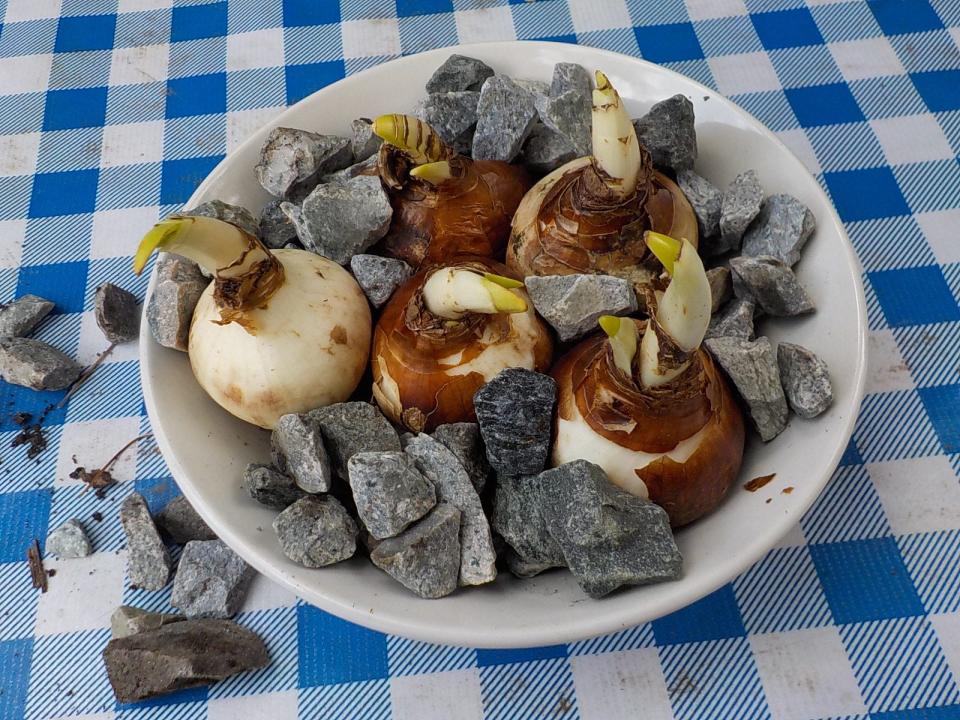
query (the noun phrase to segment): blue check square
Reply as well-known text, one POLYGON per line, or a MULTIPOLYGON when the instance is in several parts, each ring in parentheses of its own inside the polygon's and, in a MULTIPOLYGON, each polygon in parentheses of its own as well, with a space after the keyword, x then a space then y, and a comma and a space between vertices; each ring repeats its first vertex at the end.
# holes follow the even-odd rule
POLYGON ((30 216, 35 217, 45 217, 92 212, 95 208, 99 170, 94 169, 85 170, 41 173, 35 175, 30 204, 30 216))
POLYGON ((46 95, 43 129, 48 131, 90 127, 96 127, 104 125, 106 115, 108 90, 105 86, 92 88, 61 90, 51 90, 46 95))
POLYGON ((487 667, 491 666, 567 657, 567 647, 563 645, 555 645, 530 648, 508 649, 476 649, 477 667, 487 667))
POLYGON ((283 24, 288 27, 299 26, 305 26, 336 23, 340 21, 340 8, 339 3, 332 0, 283 0, 283 24))
POLYGON ((914 85, 928 108, 934 112, 940 112, 960 110, 960 70, 954 69, 914 73, 910 76, 914 85))
POLYGON ((343 60, 321 62, 296 65, 288 65, 285 70, 287 104, 292 104, 345 76, 345 69, 343 60))
POLYGON ((825 85, 818 85, 807 87, 785 89, 786 96, 798 120, 803 127, 810 127, 842 123, 863 121, 865 117, 849 88, 844 82, 825 85))
POLYGON ((869 273, 868 277, 889 325, 895 327, 953 321, 960 319, 960 309, 939 267, 932 265, 881 271, 869 273))
POLYGON ((758 35, 765 48, 769 50, 803 46, 824 44, 824 40, 808 8, 796 8, 794 9, 782 10, 752 14, 751 19, 758 35))
MULTIPOLYGON (((19 412, 30 414, 34 418, 38 418, 50 406, 56 406, 67 391, 36 391, 32 389, 7 383, 0 379, 0 407, 7 408, 15 408, 19 412)), ((0 432, 19 431, 20 427, 13 422, 13 416, 10 412, 0 413, 0 432)), ((64 421, 66 414, 66 407, 50 410, 45 419, 45 425, 53 425, 60 424, 64 421)), ((22 292, 18 290, 10 294, 18 296, 30 291, 22 292)))
POLYGON ((210 74, 169 79, 167 83, 166 118, 173 118, 226 112, 226 74, 222 72, 210 74))
POLYGON ((663 25, 641 26, 634 29, 638 45, 643 58, 653 62, 661 63, 700 59, 704 57, 703 51, 692 24, 688 22, 663 25))
POLYGON ((26 716, 26 706, 28 683, 33 646, 33 638, 0 642, 0 702, 0 720, 20 720, 26 716))
POLYGON ((116 22, 116 15, 112 14, 68 17, 63 17, 59 19, 54 52, 67 52, 112 49, 113 45, 116 22))
POLYGON ((918 392, 931 422, 935 429, 945 452, 951 454, 960 452, 960 385, 953 384, 918 389, 918 392))
POLYGON ((298 614, 299 684, 301 688, 323 685, 331 685, 384 678, 388 678, 388 666, 386 636, 342 620, 319 609, 308 605, 299 605, 298 614))
POLYGON ((732 585, 728 584, 691 605, 653 622, 652 627, 658 645, 663 645, 696 642, 746 636, 745 630, 732 585))
POLYGON ((868 4, 884 33, 888 35, 921 32, 942 28, 943 24, 936 12, 927 0, 868 0, 868 4))
POLYGON ((398 17, 407 17, 419 15, 426 15, 453 12, 454 9, 452 0, 397 0, 397 13, 398 17))
POLYGON ((51 499, 51 492, 48 488, 23 492, 9 493, 0 493, 0 535, 3 539, 0 549, 0 562, 8 562, 25 561, 27 551, 34 539, 38 540, 42 550, 47 533, 51 499))
POLYGON ((889 167, 877 167, 824 173, 824 178, 834 203, 843 220, 847 222, 880 218, 909 215, 910 211, 894 175, 889 167))
POLYGON ((227 2, 222 2, 208 4, 184 6, 172 8, 171 42, 223 36, 227 31, 227 2))
POLYGON ((186 202, 199 184, 212 170, 223 157, 219 155, 175 160, 167 160, 163 162, 162 167, 160 198, 162 204, 186 202))
POLYGON ((17 295, 33 294, 53 301, 56 305, 54 312, 63 313, 75 313, 82 312, 84 308, 84 289, 86 285, 88 260, 23 266, 20 271, 17 295))

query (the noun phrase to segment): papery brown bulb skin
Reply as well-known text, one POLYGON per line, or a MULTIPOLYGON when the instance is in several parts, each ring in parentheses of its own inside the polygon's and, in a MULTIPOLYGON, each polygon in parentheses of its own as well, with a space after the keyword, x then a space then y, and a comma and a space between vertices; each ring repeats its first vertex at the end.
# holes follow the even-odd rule
MULTIPOLYGON (((371 359, 374 397, 386 417, 414 432, 430 431, 440 424, 475 421, 473 395, 489 380, 505 367, 522 367, 546 373, 551 364, 553 349, 550 333, 522 289, 517 290, 527 301, 527 311, 518 313, 489 315, 472 314, 459 321, 445 320, 432 315, 423 307, 421 290, 428 277, 439 266, 431 265, 422 269, 395 292, 386 306, 375 328, 371 359)), ((502 264, 487 258, 474 257, 442 264, 513 277, 512 273, 502 264)))
POLYGON ((742 461, 745 433, 742 412, 725 378, 705 351, 697 350, 688 370, 672 382, 654 389, 641 389, 616 369, 610 358, 607 337, 597 335, 584 340, 557 362, 551 373, 558 384, 557 422, 553 458, 554 465, 580 457, 602 466, 613 482, 636 494, 644 495, 665 509, 674 528, 686 525, 716 509, 737 477, 742 461))

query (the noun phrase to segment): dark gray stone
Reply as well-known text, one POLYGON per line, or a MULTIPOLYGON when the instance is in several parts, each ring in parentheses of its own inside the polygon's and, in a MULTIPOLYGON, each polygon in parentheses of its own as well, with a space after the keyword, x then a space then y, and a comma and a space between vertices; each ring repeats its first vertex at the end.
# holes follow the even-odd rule
POLYGON ((549 532, 543 514, 543 499, 541 495, 541 488, 536 476, 515 477, 503 475, 498 478, 494 498, 494 507, 491 520, 494 531, 503 538, 516 555, 516 562, 507 566, 513 573, 523 577, 529 577, 552 567, 566 567, 566 561, 558 543, 549 532))
POLYGON ((520 160, 531 172, 537 175, 544 175, 549 173, 576 158, 577 154, 571 142, 564 136, 552 130, 542 123, 537 123, 531 132, 524 145, 520 160))
POLYGON ((189 541, 185 546, 177 567, 171 598, 171 605, 180 610, 189 618, 230 618, 239 611, 255 573, 254 569, 220 540, 189 541))
POLYGON ((335 472, 344 479, 348 478, 347 464, 351 457, 359 452, 401 450, 399 438, 396 430, 376 407, 366 402, 347 402, 330 405, 311 411, 310 415, 319 421, 335 472))
POLYGON ((243 485, 252 499, 270 508, 282 511, 307 494, 302 489, 298 487, 292 478, 268 465, 252 463, 246 466, 243 475, 243 485))
POLYGON ((801 257, 801 251, 817 227, 815 216, 806 206, 793 196, 785 194, 769 196, 764 202, 756 219, 743 236, 742 251, 745 256, 773 256, 791 266, 795 265, 801 257))
POLYGON ((15 337, 0 337, 0 378, 9 383, 26 387, 36 390, 58 390, 66 388, 76 380, 82 369, 74 360, 47 343, 34 339, 15 337))
POLYGON ((774 257, 766 256, 758 257, 738 257, 730 260, 735 295, 740 298, 753 299, 764 312, 773 316, 791 316, 809 313, 815 311, 815 305, 799 282, 791 267, 774 257))
POLYGON ((111 283, 104 283, 97 288, 95 292, 94 304, 95 318, 99 327, 108 341, 118 344, 132 341, 138 338, 140 317, 138 301, 134 294, 111 283))
POLYGON ((431 94, 471 90, 479 90, 486 79, 494 75, 494 70, 480 60, 457 54, 452 54, 433 74, 426 84, 426 91, 431 94))
POLYGON ((397 288, 412 276, 413 270, 407 263, 398 259, 365 254, 353 255, 350 261, 350 268, 356 280, 372 305, 379 308, 386 302, 397 288))
POLYGON ((179 256, 167 254, 158 259, 155 285, 147 306, 147 321, 154 339, 162 346, 186 352, 188 348, 189 328, 197 302, 210 281, 204 277, 196 263, 179 256))
POLYGON ((551 97, 557 97, 568 91, 575 90, 592 95, 592 84, 590 75, 587 70, 577 63, 558 63, 555 64, 549 92, 551 97))
POLYGON ((727 305, 721 313, 711 318, 705 337, 709 338, 724 337, 738 337, 748 340, 753 340, 755 335, 754 322, 756 307, 752 300, 738 298, 727 305))
POLYGON ((160 590, 166 585, 169 579, 172 564, 170 556, 151 517, 145 499, 138 493, 132 493, 122 504, 120 510, 120 520, 126 537, 127 553, 127 575, 131 585, 147 590, 160 590))
POLYGON ((346 167, 354 161, 350 139, 337 136, 319 134, 301 130, 281 127, 273 129, 261 148, 259 161, 255 168, 255 173, 260 184, 275 197, 288 197, 309 192, 322 176, 346 167))
POLYGON ((607 275, 587 274, 566 275, 528 276, 525 280, 527 292, 537 311, 557 332, 562 341, 570 341, 596 330, 598 318, 603 315, 627 315, 636 311, 638 306, 636 294, 632 283, 624 279, 607 275))
POLYGON ((507 76, 497 75, 486 80, 481 90, 477 113, 478 119, 472 149, 474 158, 511 162, 516 158, 538 117, 533 94, 521 87, 507 76))
POLYGON ((331 463, 325 446, 320 423, 308 413, 302 414, 291 413, 281 417, 271 435, 271 452, 273 463, 279 471, 291 476, 299 487, 309 493, 318 493, 330 491, 332 479, 331 463))
POLYGON ((790 407, 798 416, 809 419, 816 417, 828 409, 833 401, 833 389, 827 364, 813 352, 799 345, 788 343, 779 343, 777 349, 777 362, 784 391, 790 407))
POLYGON ((431 94, 419 102, 415 108, 414 115, 425 122, 436 131, 440 138, 457 152, 462 154, 470 152, 474 129, 477 123, 477 111, 480 93, 475 91, 460 91, 445 93, 431 94))
POLYGON ((156 516, 155 520, 157 524, 170 538, 175 543, 182 544, 198 540, 216 540, 217 536, 191 505, 185 496, 180 496, 170 501, 156 516))
POLYGON ((117 701, 128 704, 179 690, 210 684, 242 672, 264 667, 269 664, 269 654, 263 640, 256 634, 228 620, 198 619, 168 624, 157 629, 110 640, 102 653, 108 677, 117 701))
POLYGON ((749 170, 736 176, 726 189, 723 196, 719 224, 720 238, 711 243, 709 248, 712 254, 718 254, 740 248, 743 234, 759 213, 763 198, 763 191, 755 171, 749 170))
POLYGON ((547 563, 540 563, 526 559, 517 554, 513 549, 508 546, 502 555, 505 564, 509 572, 516 577, 524 579, 534 577, 548 570, 555 568, 560 566, 547 563))
POLYGON ((677 172, 677 183, 692 206, 697 219, 700 242, 709 247, 708 239, 713 238, 719 234, 719 225, 723 193, 710 182, 690 169, 677 172))
POLYGON ((611 483, 600 467, 582 459, 542 472, 536 480, 540 485, 544 516, 548 530, 561 549, 568 566, 584 592, 595 598, 602 597, 622 586, 661 582, 678 578, 682 569, 682 558, 674 540, 666 512, 658 505, 634 495, 611 483))
POLYGON ((366 118, 360 118, 352 121, 351 126, 352 133, 351 146, 355 162, 359 163, 369 158, 377 153, 382 142, 381 138, 373 133, 372 121, 366 118))
POLYGON ((284 248, 286 244, 297 237, 295 225, 281 208, 282 201, 277 198, 267 203, 261 210, 259 221, 259 236, 262 242, 268 247, 274 249, 284 248))
POLYGON ((776 356, 767 338, 762 336, 753 341, 735 337, 705 339, 706 346, 734 384, 738 393, 746 405, 749 414, 762 440, 770 441, 785 429, 788 416, 787 403, 780 380, 776 356))
POLYGON ((711 313, 715 313, 731 299, 733 293, 732 284, 731 273, 728 267, 724 266, 710 269, 706 273, 711 290, 711 313))
POLYGON ((326 183, 341 183, 361 175, 369 175, 378 176, 378 155, 375 154, 360 162, 356 163, 334 173, 323 176, 321 180, 326 183))
POLYGON ((633 121, 639 142, 650 152, 654 165, 679 171, 692 168, 697 157, 697 143, 693 103, 683 95, 677 94, 653 105, 646 115, 633 121))
POLYGON ((574 148, 578 157, 590 154, 592 146, 591 134, 592 122, 592 89, 588 88, 572 88, 557 95, 551 94, 547 100, 537 107, 539 116, 544 125, 565 137, 574 148))
POLYGON ((45 546, 45 551, 63 559, 68 558, 77 558, 89 556, 93 550, 92 545, 86 532, 78 519, 69 519, 47 535, 45 546))
POLYGON ((204 203, 190 210, 182 211, 183 215, 215 218, 235 225, 256 238, 259 234, 259 222, 250 211, 243 207, 227 203, 220 200, 213 200, 204 203))
POLYGON ((0 337, 25 337, 52 311, 55 306, 53 302, 32 294, 26 294, 7 304, 0 304, 0 337))
POLYGON ((460 562, 460 545, 459 541, 460 511, 452 505, 441 503, 436 506, 428 516, 398 536, 382 541, 371 551, 370 556, 373 563, 403 585, 421 597, 430 599, 442 597, 451 593, 457 588, 460 562))
POLYGON ((126 605, 121 605, 111 614, 111 637, 117 639, 156 629, 174 622, 181 622, 186 620, 185 615, 157 613, 126 605))
POLYGON ((331 496, 319 496, 309 495, 297 501, 281 512, 274 521, 273 526, 284 554, 290 559, 307 567, 316 568, 327 566, 351 558, 356 551, 357 525, 340 502, 331 496))
POLYGON ((485 451, 480 433, 479 427, 476 423, 462 422, 437 426, 431 436, 450 450, 467 473, 478 494, 483 492, 491 470, 485 451))
POLYGON ((348 463, 349 481, 359 517, 371 535, 379 540, 395 536, 428 513, 437 504, 437 494, 432 483, 420 472, 413 458, 400 451, 364 452, 353 455, 348 463))

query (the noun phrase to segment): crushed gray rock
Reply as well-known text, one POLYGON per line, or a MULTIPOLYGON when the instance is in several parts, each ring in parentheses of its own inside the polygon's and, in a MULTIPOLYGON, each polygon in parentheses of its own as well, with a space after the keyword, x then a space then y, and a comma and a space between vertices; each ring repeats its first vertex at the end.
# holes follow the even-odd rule
POLYGON ((351 140, 351 146, 355 163, 361 163, 377 153, 382 142, 381 138, 373 133, 372 121, 367 118, 359 118, 352 121, 351 126, 352 135, 351 140))
POLYGON ((759 213, 763 198, 763 191, 755 170, 749 170, 736 176, 726 189, 723 195, 719 224, 720 238, 711 243, 709 248, 712 254, 719 254, 740 248, 743 234, 759 213))
POLYGON ((0 337, 0 378, 9 383, 26 387, 36 390, 58 390, 66 388, 76 380, 82 369, 74 360, 59 350, 44 342, 35 339, 15 337, 0 337))
POLYGON ((284 248, 288 242, 297 239, 296 227, 281 207, 282 200, 274 199, 269 202, 262 208, 259 219, 259 238, 268 247, 274 249, 284 248))
POLYGON ((0 304, 0 337, 25 337, 52 311, 55 306, 53 302, 32 294, 26 294, 9 303, 0 304))
POLYGON ((472 149, 474 158, 511 162, 517 157, 526 139, 536 123, 538 116, 533 94, 521 87, 507 76, 495 75, 485 81, 481 89, 477 112, 478 118, 472 149))
POLYGON ((327 183, 341 183, 358 176, 365 175, 378 176, 378 155, 375 154, 362 161, 349 166, 343 169, 322 177, 321 181, 327 183))
POLYGON ((252 499, 270 508, 282 511, 307 494, 302 489, 298 487, 292 478, 268 465, 250 463, 244 469, 242 484, 252 499))
POLYGON ((588 155, 591 151, 592 105, 592 89, 588 79, 585 85, 565 82, 562 78, 560 83, 554 81, 550 91, 550 96, 537 107, 539 116, 544 125, 565 137, 573 146, 578 156, 588 155), (568 88, 558 93, 553 91, 566 84, 568 88))
POLYGON ((432 432, 432 437, 441 443, 452 452, 469 477, 478 494, 483 492, 491 470, 484 448, 478 424, 469 422, 462 422, 440 425, 432 432))
POLYGON ((811 210, 793 196, 786 194, 777 194, 769 197, 763 202, 759 214, 743 236, 742 253, 748 256, 773 256, 791 266, 795 265, 800 259, 802 250, 816 228, 816 220, 811 210))
POLYGON ((513 573, 522 577, 529 577, 554 567, 566 567, 566 561, 558 543, 548 531, 543 513, 543 502, 540 485, 536 476, 515 477, 503 475, 498 478, 494 498, 494 507, 491 519, 493 529, 508 544, 515 554, 515 561, 507 566, 513 573))
POLYGON ((262 187, 276 197, 287 197, 309 192, 322 176, 346 167, 354 161, 350 138, 314 133, 303 130, 279 127, 271 131, 260 151, 260 158, 255 168, 255 174, 262 187))
POLYGON ((92 545, 86 532, 80 521, 74 518, 68 520, 47 535, 45 546, 46 552, 55 554, 58 558, 79 558, 89 556, 93 550, 92 545))
POLYGON ((603 597, 621 586, 647 584, 675 579, 681 575, 682 558, 673 537, 667 513, 658 505, 634 495, 611 483, 600 467, 582 459, 542 472, 536 480, 540 485, 547 528, 560 547, 570 569, 583 591, 594 598, 603 597))
POLYGON ((271 454, 274 465, 280 472, 288 474, 300 488, 309 493, 328 492, 331 486, 332 478, 331 463, 325 446, 320 423, 308 413, 302 414, 291 413, 281 417, 271 435, 271 454))
POLYGON ((281 205, 296 227, 298 237, 306 249, 329 258, 342 265, 347 264, 352 256, 364 251, 385 235, 389 227, 393 212, 389 199, 382 186, 379 177, 358 176, 344 181, 320 184, 304 200, 301 207, 288 202, 281 205))
POLYGON ((477 123, 477 111, 480 93, 475 91, 458 91, 454 92, 431 94, 416 104, 414 115, 425 122, 436 131, 440 138, 458 153, 470 153, 474 129, 477 123))
POLYGON ((377 308, 381 307, 390 297, 397 288, 412 276, 413 270, 409 265, 400 259, 364 254, 357 254, 350 259, 350 268, 356 280, 372 305, 377 308))
POLYGON ((365 402, 356 401, 334 404, 314 410, 308 413, 320 423, 327 449, 330 455, 335 472, 342 478, 348 478, 347 463, 353 455, 359 452, 401 450, 399 437, 395 429, 377 407, 365 402))
POLYGON ((185 615, 157 613, 126 605, 120 605, 111 615, 111 637, 116 639, 126 637, 140 633, 158 629, 163 626, 175 622, 180 622, 186 620, 185 615))
POLYGON ((158 261, 155 286, 147 305, 147 321, 154 339, 162 346, 187 352, 190 325, 197 302, 210 281, 204 277, 197 264, 179 256, 167 254, 158 261))
POLYGON ((754 425, 763 441, 770 441, 786 428, 788 413, 787 401, 780 380, 776 356, 767 338, 762 336, 753 341, 735 337, 710 338, 704 343, 731 380, 747 408, 754 425))
POLYGON ((433 74, 426 84, 426 91, 431 94, 471 90, 479 90, 486 79, 494 75, 494 70, 480 60, 457 54, 452 54, 433 74))
POLYGON ((355 554, 358 531, 356 523, 339 501, 331 496, 308 495, 295 502, 279 514, 274 521, 273 526, 284 554, 290 559, 307 567, 316 568, 327 566, 350 558, 355 554))
POLYGON ((799 345, 780 342, 777 348, 777 361, 783 388, 790 407, 798 416, 809 419, 816 417, 828 409, 833 401, 833 389, 827 364, 813 352, 799 345))
POLYGON ((639 142, 650 152, 654 165, 660 168, 667 168, 679 171, 692 168, 697 157, 697 143, 693 103, 683 95, 678 94, 652 105, 647 114, 633 122, 639 142))
POLYGON ((632 284, 627 280, 613 276, 592 274, 530 276, 525 279, 527 292, 537 311, 557 332, 562 341, 570 341, 597 329, 597 319, 603 315, 625 315, 635 312, 638 306, 636 293, 632 284))
POLYGON ((398 536, 382 541, 371 551, 370 556, 373 563, 403 585, 421 597, 429 599, 442 597, 451 593, 457 588, 461 555, 459 537, 461 512, 451 504, 440 503, 422 520, 398 536))
POLYGON ((109 680, 116 698, 120 703, 130 703, 189 688, 213 683, 241 672, 264 667, 269 664, 269 654, 263 640, 253 632, 231 621, 212 619, 196 619, 168 624, 156 629, 110 640, 103 652, 103 658, 109 680))
POLYGON ((171 605, 180 610, 189 618, 228 618, 237 614, 256 571, 220 540, 189 541, 185 546, 177 567, 171 597, 171 605))
POLYGON ((754 321, 756 306, 753 300, 738 298, 727 305, 721 313, 711 318, 705 337, 709 338, 722 337, 738 337, 753 341, 755 334, 754 321))
POLYGON ((758 257, 738 257, 730 260, 734 292, 737 297, 753 299, 764 312, 773 316, 791 316, 809 313, 815 311, 815 305, 798 280, 791 267, 776 258, 768 256, 758 257))
POLYGON ((127 575, 131 585, 147 590, 161 590, 169 580, 172 562, 170 556, 151 517, 145 499, 138 493, 132 493, 122 504, 120 510, 120 520, 126 536, 127 552, 127 575))
POLYGON ((538 122, 532 130, 524 145, 520 161, 535 174, 544 175, 549 173, 576 158, 577 154, 571 142, 564 136, 543 124, 538 122))
POLYGON ((550 376, 520 368, 507 368, 499 373, 474 395, 475 408, 488 459, 494 471, 503 475, 531 475, 542 471, 548 459, 551 438, 553 411, 556 400, 556 383, 550 376))
POLYGON ((183 544, 197 540, 215 540, 217 536, 191 505, 185 496, 180 495, 169 502, 155 517, 155 522, 170 538, 174 543, 183 544))
POLYGON ((728 267, 723 266, 710 269, 706 273, 711 290, 711 313, 714 314, 731 299, 733 294, 731 273, 728 267))
POLYGON ((134 341, 138 337, 140 315, 137 297, 130 292, 111 283, 104 283, 95 290, 94 306, 95 318, 98 326, 108 341, 118 344, 134 341))
POLYGON ((549 92, 552 97, 557 97, 568 91, 575 90, 592 94, 592 84, 590 75, 587 70, 577 63, 555 63, 549 92))
POLYGON ((213 200, 201 204, 190 210, 183 211, 182 215, 208 217, 224 221, 233 224, 256 238, 259 234, 259 221, 244 207, 235 205, 218 200, 213 200))
POLYGON ((690 203, 697 219, 700 238, 701 243, 708 244, 708 239, 713 238, 719 234, 719 225, 723 194, 715 185, 688 168, 677 173, 677 183, 690 203))
POLYGON ((437 494, 433 484, 419 470, 413 458, 401 451, 365 452, 354 454, 348 463, 349 482, 360 519, 371 535, 379 540, 395 536, 428 513, 437 504, 437 494))

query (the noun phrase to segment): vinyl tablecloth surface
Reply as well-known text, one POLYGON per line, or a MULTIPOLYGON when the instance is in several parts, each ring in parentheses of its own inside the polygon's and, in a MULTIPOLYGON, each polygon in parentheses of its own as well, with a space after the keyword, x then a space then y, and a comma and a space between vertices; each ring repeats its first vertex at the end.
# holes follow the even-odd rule
POLYGON ((258 577, 238 621, 263 635, 273 658, 269 669, 138 705, 116 705, 100 660, 112 609, 122 603, 169 610, 169 592, 133 591, 125 577, 124 540, 117 517, 119 502, 136 489, 156 511, 179 492, 152 443, 143 440, 113 468, 119 483, 100 498, 69 475, 77 465, 97 468, 128 440, 149 431, 139 384, 136 345, 118 347, 69 403, 46 419, 49 447, 33 461, 15 447, 14 411, 37 413, 64 393, 37 393, 0 383, 0 718, 352 719, 723 718, 938 720, 960 717, 960 57, 960 2, 953 0, 788 1, 784 0, 601 0, 514 2, 483 0, 0 0, 0 302, 30 292, 57 302, 36 335, 88 364, 106 346, 92 316, 92 292, 103 280, 117 280, 143 297, 146 282, 129 274, 132 243, 156 218, 178 208, 226 152, 282 109, 328 83, 394 57, 465 41, 551 39, 612 49, 666 65, 717 89, 770 125, 818 177, 838 209, 862 261, 869 310, 870 372, 862 415, 841 466, 817 504, 782 543, 737 580, 676 614, 620 633, 574 644, 511 652, 440 647, 383 635, 342 622, 258 577), (32 588, 24 553, 29 543, 73 516, 84 521, 97 551, 87 559, 44 559, 52 575, 46 595, 32 588))

